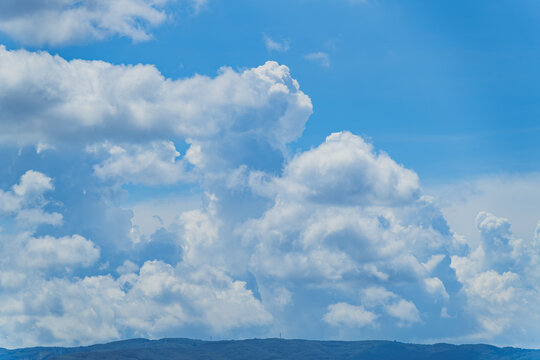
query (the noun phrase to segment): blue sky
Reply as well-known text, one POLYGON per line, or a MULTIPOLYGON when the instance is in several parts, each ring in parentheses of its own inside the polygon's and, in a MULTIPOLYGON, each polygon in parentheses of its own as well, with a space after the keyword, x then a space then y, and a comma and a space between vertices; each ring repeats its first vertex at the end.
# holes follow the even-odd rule
POLYGON ((0 346, 71 345, 133 337, 169 337, 230 338, 278 336, 325 339, 393 339, 418 342, 477 342, 538 347, 538 278, 540 255, 538 168, 540 129, 538 119, 539 6, 535 1, 424 1, 346 0, 244 1, 206 0, 36 1, 7 1, 0 6, 0 223, 0 302, 0 346))

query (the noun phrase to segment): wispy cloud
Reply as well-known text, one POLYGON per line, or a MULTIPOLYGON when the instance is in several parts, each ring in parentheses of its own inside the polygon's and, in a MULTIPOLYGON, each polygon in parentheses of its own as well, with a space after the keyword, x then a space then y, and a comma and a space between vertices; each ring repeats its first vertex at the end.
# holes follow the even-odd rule
POLYGON ((195 12, 196 13, 197 13, 204 9, 208 4, 208 0, 192 0, 192 5, 195 12))
POLYGON ((290 45, 290 41, 287 39, 281 41, 277 41, 273 39, 269 36, 265 34, 264 33, 263 38, 263 39, 267 49, 271 51, 275 51, 284 52, 289 50, 290 45))
POLYGON ((320 65, 324 67, 330 67, 330 61, 329 56, 327 53, 323 52, 315 52, 304 55, 306 56, 303 57, 308 60, 313 61, 319 62, 320 65))

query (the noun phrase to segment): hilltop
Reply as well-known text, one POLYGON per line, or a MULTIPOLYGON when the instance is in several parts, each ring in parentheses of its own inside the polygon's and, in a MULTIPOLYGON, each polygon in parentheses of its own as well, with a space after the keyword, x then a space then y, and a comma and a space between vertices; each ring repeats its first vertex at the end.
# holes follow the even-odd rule
POLYGON ((507 347, 503 348, 487 345, 455 345, 447 344, 421 345, 387 341, 319 341, 305 340, 259 339, 220 341, 207 341, 188 339, 163 339, 159 340, 134 339, 83 347, 64 348, 60 347, 39 347, 9 350, 0 348, 0 360, 45 360, 76 360, 80 359, 121 360, 133 359, 144 360, 196 360, 204 359, 213 360, 314 360, 350 360, 354 359, 369 360, 428 360, 432 359, 443 360, 511 360, 519 360, 540 359, 540 350, 530 350, 507 347))

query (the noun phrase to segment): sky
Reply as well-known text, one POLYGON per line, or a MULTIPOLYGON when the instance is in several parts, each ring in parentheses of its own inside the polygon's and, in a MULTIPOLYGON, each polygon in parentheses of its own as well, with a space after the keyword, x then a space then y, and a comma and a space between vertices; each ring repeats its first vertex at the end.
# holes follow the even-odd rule
POLYGON ((209 339, 272 337, 351 340, 380 339, 422 343, 485 343, 540 348, 540 272, 540 131, 539 118, 540 5, 537 1, 315 0, 118 0, 9 0, 0 2, 0 296, 0 348, 46 345, 73 346, 131 338, 183 337, 209 339))

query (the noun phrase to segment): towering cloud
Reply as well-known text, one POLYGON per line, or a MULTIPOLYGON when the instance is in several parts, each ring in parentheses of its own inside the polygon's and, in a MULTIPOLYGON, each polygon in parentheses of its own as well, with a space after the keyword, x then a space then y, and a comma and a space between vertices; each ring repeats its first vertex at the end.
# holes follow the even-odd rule
POLYGON ((6 177, 0 185, 0 249, 0 343, 4 346, 86 343, 138 336, 275 336, 278 331, 292 337, 392 337, 410 340, 432 323, 442 324, 428 334, 432 337, 463 335, 463 320, 475 329, 468 339, 494 339, 518 331, 535 333, 539 319, 527 312, 538 296, 538 236, 528 242, 513 236, 508 221, 484 212, 477 217, 481 243, 457 235, 450 229, 434 198, 425 194, 416 173, 400 164, 361 137, 346 131, 332 133, 318 146, 291 154, 290 145, 301 136, 312 109, 311 99, 303 93, 287 67, 273 62, 240 71, 224 67, 215 77, 199 76, 183 79, 166 79, 151 65, 115 65, 99 61, 67 60, 43 52, 9 51, 2 47, 0 53, 0 147, 18 166, 6 166, 6 177))
POLYGON ((466 297, 468 302, 467 311, 478 320, 481 326, 478 336, 485 338, 511 339, 514 343, 531 344, 535 341, 533 335, 539 331, 538 303, 535 299, 540 295, 539 276, 537 268, 540 263, 540 250, 537 236, 525 240, 517 238, 512 234, 508 220, 486 212, 481 212, 476 219, 476 225, 481 235, 481 242, 477 244, 471 242, 469 253, 465 256, 453 256, 451 266, 455 271, 458 279, 463 285, 462 291, 466 297))

